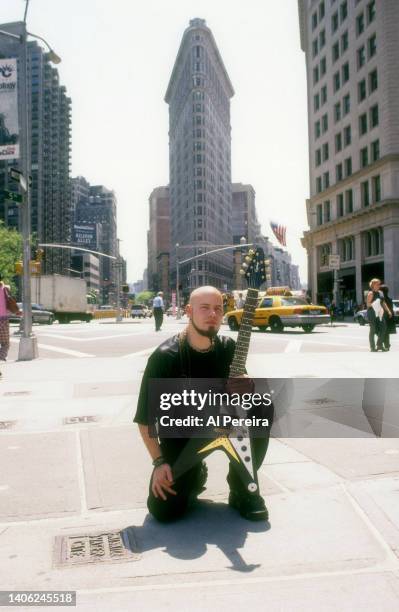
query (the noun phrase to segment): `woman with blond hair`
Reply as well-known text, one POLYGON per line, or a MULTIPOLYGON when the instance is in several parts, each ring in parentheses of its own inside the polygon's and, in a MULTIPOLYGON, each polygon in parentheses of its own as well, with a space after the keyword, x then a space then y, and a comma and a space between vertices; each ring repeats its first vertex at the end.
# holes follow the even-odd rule
POLYGON ((369 324, 369 337, 370 349, 373 353, 379 350, 383 351, 388 350, 383 347, 383 341, 385 337, 386 321, 385 313, 388 318, 392 317, 392 314, 387 305, 384 299, 384 295, 380 289, 381 285, 381 281, 375 277, 369 284, 370 290, 367 295, 367 316, 369 324), (377 335, 377 346, 375 346, 375 335, 377 335))

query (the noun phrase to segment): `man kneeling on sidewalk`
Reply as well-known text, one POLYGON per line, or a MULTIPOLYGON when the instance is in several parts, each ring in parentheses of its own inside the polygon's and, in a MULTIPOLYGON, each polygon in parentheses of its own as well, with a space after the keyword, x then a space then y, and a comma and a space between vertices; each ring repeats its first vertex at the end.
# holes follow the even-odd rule
MULTIPOLYGON (((153 461, 154 468, 149 487, 148 508, 151 514, 160 521, 171 521, 181 517, 204 489, 207 476, 207 467, 202 461, 173 482, 172 467, 188 440, 183 438, 165 438, 159 440, 150 436, 149 432, 148 403, 148 385, 151 378, 228 378, 230 366, 233 359, 235 344, 233 339, 217 335, 223 318, 223 301, 221 293, 215 288, 209 286, 196 289, 191 295, 187 311, 189 322, 185 330, 162 343, 150 356, 142 380, 137 409, 134 421, 138 423, 141 435, 153 461)), ((243 517, 249 520, 268 520, 268 512, 263 499, 260 495, 249 495, 235 471, 230 466, 227 481, 230 488, 229 505, 238 510, 243 517)), ((269 436, 252 439, 254 462, 257 470, 261 465, 267 452, 269 436)))

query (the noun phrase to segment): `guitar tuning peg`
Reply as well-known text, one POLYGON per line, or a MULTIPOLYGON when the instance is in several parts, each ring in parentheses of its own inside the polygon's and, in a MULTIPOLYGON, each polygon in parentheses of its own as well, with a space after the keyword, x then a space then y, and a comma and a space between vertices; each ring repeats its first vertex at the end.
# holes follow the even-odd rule
POLYGON ((240 275, 245 275, 246 272, 244 271, 246 270, 240 269, 240 275))
POLYGON ((250 262, 251 261, 251 257, 249 257, 248 254, 245 258, 245 261, 250 262))

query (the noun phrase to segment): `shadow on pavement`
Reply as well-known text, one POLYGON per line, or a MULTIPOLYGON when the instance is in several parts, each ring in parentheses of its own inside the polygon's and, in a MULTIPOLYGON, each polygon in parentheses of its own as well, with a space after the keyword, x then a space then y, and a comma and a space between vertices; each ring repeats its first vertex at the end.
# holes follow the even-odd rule
POLYGON ((251 522, 242 518, 225 504, 200 499, 190 512, 182 519, 173 523, 163 524, 156 521, 151 515, 147 515, 142 526, 130 526, 121 531, 122 538, 126 546, 130 539, 128 535, 133 535, 133 539, 137 544, 140 553, 159 548, 176 559, 189 560, 198 558, 206 554, 209 545, 213 545, 219 548, 231 563, 230 569, 241 572, 251 572, 262 565, 248 563, 243 559, 238 549, 244 546, 248 533, 263 533, 270 529, 270 522, 251 522))

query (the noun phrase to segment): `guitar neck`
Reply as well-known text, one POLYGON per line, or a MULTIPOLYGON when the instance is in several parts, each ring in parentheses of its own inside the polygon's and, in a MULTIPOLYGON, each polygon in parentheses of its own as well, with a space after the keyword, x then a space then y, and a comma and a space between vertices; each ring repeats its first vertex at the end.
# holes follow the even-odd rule
POLYGON ((240 325, 232 363, 230 369, 230 376, 238 376, 245 373, 246 360, 248 353, 254 315, 258 300, 259 290, 251 288, 248 290, 240 325))

